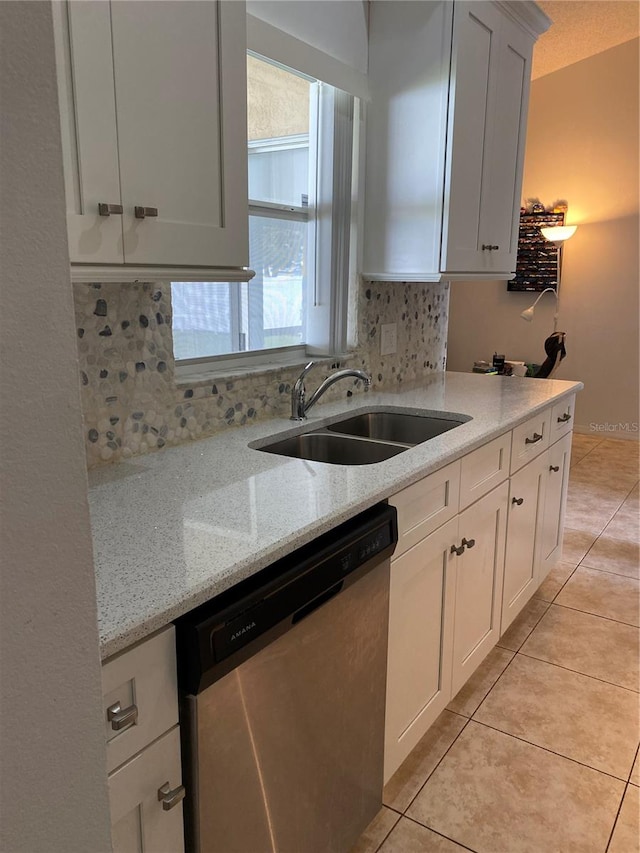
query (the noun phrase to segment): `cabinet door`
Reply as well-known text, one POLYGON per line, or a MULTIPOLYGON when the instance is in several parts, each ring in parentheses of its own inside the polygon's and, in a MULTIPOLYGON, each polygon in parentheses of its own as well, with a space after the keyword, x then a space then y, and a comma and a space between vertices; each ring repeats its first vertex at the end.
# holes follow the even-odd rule
POLYGON ((498 640, 500 633, 506 530, 509 484, 505 482, 462 513, 459 518, 458 537, 461 542, 468 541, 463 554, 457 558, 455 604, 455 625, 453 647, 452 680, 452 695, 456 694, 498 640))
POLYGON ((211 0, 133 0, 111 3, 120 167, 123 199, 126 215, 124 226, 124 254, 126 263, 241 267, 248 265, 245 3, 211 0), (157 209, 157 215, 135 218, 134 207, 157 209))
POLYGON ((377 0, 369 5, 369 81, 371 100, 367 105, 366 184, 363 270, 365 275, 388 281, 401 280, 426 281, 439 279, 445 151, 453 4, 448 2, 392 2, 377 0))
POLYGON ((483 253, 495 270, 515 272, 516 265, 520 207, 533 45, 533 38, 505 16, 502 20, 498 71, 491 120, 491 142, 485 153, 486 181, 483 185, 480 215, 480 244, 500 247, 483 253))
POLYGON ((452 66, 448 147, 451 153, 445 183, 445 203, 447 207, 443 232, 442 270, 451 272, 506 273, 515 272, 525 138, 533 44, 534 40, 498 9, 496 4, 485 2, 461 2, 455 4, 452 66))
POLYGON ((451 663, 454 595, 455 587, 455 556, 450 553, 456 539, 457 519, 453 519, 391 563, 388 666, 385 735, 385 782, 389 779, 447 704, 451 696, 451 663))
POLYGON ((508 514, 501 629, 502 634, 520 611, 538 586, 540 551, 540 535, 544 505, 544 488, 546 484, 547 453, 545 452, 511 476, 508 514))
POLYGON ((546 455, 547 462, 545 473, 546 481, 544 510, 540 541, 541 558, 539 568, 538 583, 541 583, 562 555, 562 543, 571 454, 572 433, 569 433, 550 447, 546 455))
POLYGON ((447 143, 448 154, 445 178, 445 211, 443 231, 441 270, 453 272, 493 270, 491 251, 483 251, 479 226, 486 192, 487 170, 486 158, 493 139, 493 127, 491 121, 499 73, 499 53, 498 44, 502 15, 493 3, 479 2, 457 2, 454 6, 453 39, 447 143))
POLYGON ((182 802, 178 801, 167 811, 158 797, 158 790, 167 783, 173 791, 181 785, 180 741, 179 730, 177 726, 109 776, 109 789, 112 827, 113 853, 182 853, 184 847, 182 802))
POLYGON ((53 2, 54 25, 63 151, 70 262, 87 263, 123 263, 123 216, 115 211, 121 202, 117 141, 110 6, 108 0, 53 2), (111 215, 99 215, 99 204, 111 205, 111 215))

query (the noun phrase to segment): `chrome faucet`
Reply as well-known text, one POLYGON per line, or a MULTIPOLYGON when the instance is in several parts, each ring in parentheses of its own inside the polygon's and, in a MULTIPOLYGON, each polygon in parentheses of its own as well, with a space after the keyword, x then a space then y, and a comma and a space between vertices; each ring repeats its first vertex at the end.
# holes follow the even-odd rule
POLYGON ((305 376, 315 364, 312 360, 304 368, 293 386, 291 394, 291 420, 301 421, 306 419, 306 412, 313 406, 329 387, 342 378, 354 377, 362 380, 367 388, 371 386, 371 377, 365 372, 361 370, 348 368, 337 371, 326 378, 306 401, 306 391, 304 381, 305 376))

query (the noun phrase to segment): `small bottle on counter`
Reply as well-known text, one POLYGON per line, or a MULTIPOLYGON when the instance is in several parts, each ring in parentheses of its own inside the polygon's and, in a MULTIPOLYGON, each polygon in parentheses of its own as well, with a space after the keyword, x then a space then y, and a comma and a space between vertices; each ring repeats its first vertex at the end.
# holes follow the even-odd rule
POLYGON ((498 374, 502 374, 504 371, 505 357, 504 353, 499 355, 497 352, 494 352, 493 359, 493 366, 497 371, 498 374))

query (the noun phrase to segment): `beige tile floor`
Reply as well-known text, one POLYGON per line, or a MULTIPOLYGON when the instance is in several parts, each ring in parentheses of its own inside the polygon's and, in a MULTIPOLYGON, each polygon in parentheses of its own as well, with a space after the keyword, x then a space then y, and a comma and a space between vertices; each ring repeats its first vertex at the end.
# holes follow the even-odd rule
POLYGON ((638 485, 639 443, 578 435, 574 436, 563 557, 497 645, 384 788, 384 806, 351 853, 640 853, 640 774, 638 752, 640 736, 640 634, 638 613, 640 578, 638 485))

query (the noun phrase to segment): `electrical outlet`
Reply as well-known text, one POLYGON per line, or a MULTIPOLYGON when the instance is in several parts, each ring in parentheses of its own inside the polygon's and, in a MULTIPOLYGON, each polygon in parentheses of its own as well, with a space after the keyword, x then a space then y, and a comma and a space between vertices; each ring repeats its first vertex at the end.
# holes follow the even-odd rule
POLYGON ((387 355, 396 353, 397 349, 397 323, 392 323, 390 324, 383 324, 381 327, 381 347, 380 351, 381 355, 387 355))

